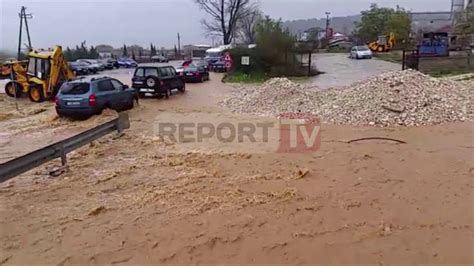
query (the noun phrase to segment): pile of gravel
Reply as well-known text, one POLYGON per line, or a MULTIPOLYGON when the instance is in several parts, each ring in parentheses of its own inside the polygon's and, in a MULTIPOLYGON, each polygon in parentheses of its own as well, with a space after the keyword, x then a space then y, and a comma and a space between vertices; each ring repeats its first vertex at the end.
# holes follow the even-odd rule
POLYGON ((293 112, 303 112, 314 113, 316 106, 316 100, 314 91, 299 84, 293 82, 285 78, 274 78, 267 81, 259 87, 240 87, 235 90, 230 97, 221 102, 222 105, 229 108, 234 112, 241 113, 248 113, 269 116, 277 116, 282 113, 293 112))
POLYGON ((229 98, 221 103, 235 112, 277 116, 281 113, 290 112, 306 112, 318 115, 326 123, 353 125, 388 126, 415 126, 439 124, 446 122, 463 121, 467 119, 471 110, 469 96, 474 88, 461 82, 437 79, 412 70, 385 73, 361 82, 354 83, 350 87, 316 91, 292 82, 284 78, 273 79, 256 88, 241 88, 229 98))

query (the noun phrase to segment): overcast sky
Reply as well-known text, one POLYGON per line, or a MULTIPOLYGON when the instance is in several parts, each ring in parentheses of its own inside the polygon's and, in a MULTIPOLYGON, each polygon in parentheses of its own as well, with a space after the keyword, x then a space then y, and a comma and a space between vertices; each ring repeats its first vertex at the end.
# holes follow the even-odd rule
MULTIPOLYGON (((175 45, 177 31, 182 34, 182 44, 199 43, 212 43, 204 34, 199 21, 204 17, 204 13, 190 0, 97 0, 0 0, 0 50, 12 50, 17 46, 19 22, 18 13, 22 5, 26 5, 29 13, 33 13, 34 18, 29 23, 33 46, 45 48, 58 44, 65 46, 74 46, 87 39, 87 45, 108 44, 118 47, 126 43, 127 45, 136 44, 149 46, 150 41, 158 47, 171 47, 175 45)), ((324 17, 327 10, 336 16, 354 15, 367 8, 374 2, 382 6, 395 7, 397 4, 409 10, 416 11, 446 11, 451 9, 451 0, 278 0, 259 0, 260 6, 264 13, 274 18, 280 18, 288 20, 324 17)))

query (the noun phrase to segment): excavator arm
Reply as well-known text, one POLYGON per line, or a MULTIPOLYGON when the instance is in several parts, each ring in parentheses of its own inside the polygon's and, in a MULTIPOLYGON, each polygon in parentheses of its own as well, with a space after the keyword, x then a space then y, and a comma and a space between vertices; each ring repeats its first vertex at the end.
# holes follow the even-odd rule
POLYGON ((51 57, 51 66, 49 82, 49 93, 52 93, 52 95, 55 95, 59 89, 60 85, 65 81, 69 81, 75 79, 75 74, 73 73, 64 57, 61 46, 56 46, 53 50, 51 57))

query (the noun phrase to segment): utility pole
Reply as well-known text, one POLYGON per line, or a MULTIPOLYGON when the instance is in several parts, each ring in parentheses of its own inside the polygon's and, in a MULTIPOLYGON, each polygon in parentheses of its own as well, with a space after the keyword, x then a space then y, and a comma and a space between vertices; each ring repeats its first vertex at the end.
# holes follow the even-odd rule
POLYGON ((28 49, 31 49, 32 46, 31 41, 28 24, 27 20, 32 18, 33 17, 32 14, 27 14, 26 11, 26 7, 24 6, 22 6, 19 14, 20 20, 19 37, 18 48, 17 59, 20 60, 21 53, 22 37, 23 26, 23 22, 24 20, 27 35, 28 43, 28 49))
POLYGON ((331 13, 329 12, 327 12, 325 13, 327 17, 326 20, 326 33, 325 35, 327 41, 329 38, 329 28, 330 22, 329 17, 331 13))
POLYGON ((181 38, 179 31, 177 35, 178 41, 178 57, 181 58, 181 42, 180 44, 181 38))

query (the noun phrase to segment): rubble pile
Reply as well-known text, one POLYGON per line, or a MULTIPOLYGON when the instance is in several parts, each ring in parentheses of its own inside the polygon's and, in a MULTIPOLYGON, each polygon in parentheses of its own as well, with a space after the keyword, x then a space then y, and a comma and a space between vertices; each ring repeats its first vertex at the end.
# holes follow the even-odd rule
POLYGON ((240 87, 235 90, 230 97, 221 102, 222 105, 229 108, 234 112, 241 113, 248 113, 269 116, 277 116, 282 113, 293 112, 305 112, 312 113, 315 109, 315 95, 312 91, 299 84, 293 82, 286 78, 274 78, 267 81, 259 87, 240 87))
POLYGON ((364 125, 379 126, 415 126, 439 124, 444 122, 463 121, 467 118, 469 109, 469 87, 457 82, 437 79, 413 70, 406 70, 386 73, 352 85, 348 88, 340 90, 334 89, 322 93, 321 102, 317 112, 326 122, 338 124, 364 125))
POLYGON ((465 83, 448 80, 436 79, 413 70, 405 70, 385 73, 363 81, 355 83, 348 87, 317 91, 292 82, 285 78, 271 79, 260 87, 254 88, 242 88, 237 91, 228 99, 224 101, 223 105, 229 107, 232 111, 242 113, 251 113, 277 116, 282 113, 289 112, 305 112, 316 114, 326 123, 356 125, 365 125, 385 127, 390 126, 415 126, 439 124, 444 122, 463 121, 467 119, 471 110, 469 96, 474 88, 465 83))

